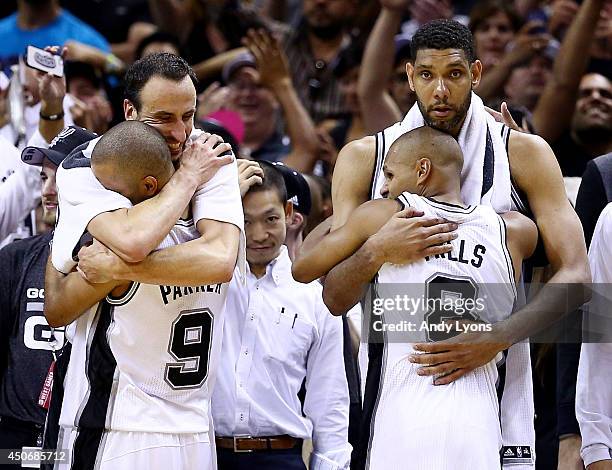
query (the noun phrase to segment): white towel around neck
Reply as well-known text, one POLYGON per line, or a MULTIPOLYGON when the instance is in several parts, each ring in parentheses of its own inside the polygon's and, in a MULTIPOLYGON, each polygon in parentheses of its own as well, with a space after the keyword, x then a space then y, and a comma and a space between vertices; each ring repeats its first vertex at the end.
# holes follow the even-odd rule
MULTIPOLYGON (((492 206, 499 214, 511 210, 511 184, 509 164, 506 145, 502 135, 502 124, 497 122, 485 109, 482 100, 472 91, 471 103, 457 140, 463 152, 464 158, 464 164, 461 176, 461 194, 465 203, 471 205, 482 204, 492 206), (483 195, 483 180, 485 176, 485 156, 486 152, 490 161, 489 171, 486 172, 488 178, 492 177, 484 187, 485 191, 483 195), (487 131, 490 136, 489 151, 487 152, 487 131)), ((416 102, 402 121, 384 130, 384 157, 393 142, 403 134, 418 127, 425 126, 425 121, 416 102)), ((384 178, 380 172, 377 183, 381 187, 384 178)))

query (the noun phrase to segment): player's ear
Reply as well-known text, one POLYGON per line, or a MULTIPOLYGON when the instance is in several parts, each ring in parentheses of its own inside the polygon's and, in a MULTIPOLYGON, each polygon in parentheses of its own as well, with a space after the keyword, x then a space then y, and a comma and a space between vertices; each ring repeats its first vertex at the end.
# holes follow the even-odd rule
POLYGON ((427 179, 431 173, 432 166, 430 158, 421 158, 417 160, 417 184, 423 183, 427 179))
POLYGON ((126 120, 137 120, 138 114, 136 108, 133 103, 129 100, 128 99, 124 99, 123 104, 124 116, 126 120))
POLYGON ((289 222, 288 227, 299 229, 304 226, 305 219, 303 215, 299 212, 294 210, 291 219, 290 224, 289 222))
POLYGON ((408 78, 409 84, 411 91, 415 92, 414 82, 413 77, 414 79, 414 66, 409 60, 406 64, 406 71, 408 78))
POLYGON ((287 201, 284 208, 285 214, 285 221, 287 225, 291 225, 292 221, 293 211, 293 204, 291 201, 287 201))
POLYGON ((476 88, 480 82, 482 75, 482 65, 481 61, 477 59, 470 66, 472 86, 472 88, 476 88))
POLYGON ((152 197, 157 193, 158 187, 158 183, 157 179, 153 176, 149 176, 144 177, 141 181, 141 185, 142 193, 148 197, 152 197))

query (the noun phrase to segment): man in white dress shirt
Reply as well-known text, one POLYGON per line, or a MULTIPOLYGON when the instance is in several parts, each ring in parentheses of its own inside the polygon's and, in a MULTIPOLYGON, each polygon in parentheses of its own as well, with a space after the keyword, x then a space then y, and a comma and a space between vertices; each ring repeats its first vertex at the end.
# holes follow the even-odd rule
POLYGON ((271 165, 262 164, 264 175, 262 184, 254 184, 243 198, 248 268, 246 285, 234 276, 228 294, 222 351, 212 406, 215 429, 219 470, 230 469, 289 470, 306 468, 301 456, 303 439, 312 439, 314 448, 310 462, 310 470, 348 469, 351 448, 348 442, 348 422, 349 398, 343 358, 342 319, 332 317, 322 301, 322 286, 318 283, 300 284, 291 276, 291 263, 284 243, 292 209, 283 175, 271 165), (303 384, 305 388, 303 404, 298 395, 303 384))
POLYGON ((610 295, 605 293, 608 285, 612 282, 612 268, 610 261, 612 254, 612 203, 609 203, 603 211, 596 225, 589 252, 589 258, 595 291, 588 309, 589 329, 598 336, 591 339, 596 342, 582 344, 576 390, 576 414, 582 437, 581 455, 587 470, 612 470, 612 390, 608 378, 612 369, 612 343, 610 343, 610 295), (596 316, 602 323, 594 324, 596 316))

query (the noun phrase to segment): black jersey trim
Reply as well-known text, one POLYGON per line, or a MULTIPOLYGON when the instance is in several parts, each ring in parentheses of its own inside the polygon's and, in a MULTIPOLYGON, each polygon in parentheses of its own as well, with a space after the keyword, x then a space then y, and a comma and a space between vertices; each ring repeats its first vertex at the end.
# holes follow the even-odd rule
POLYGON ((496 364, 498 372, 498 379, 496 385, 498 402, 499 408, 500 420, 500 424, 501 422, 502 401, 504 392, 505 391, 507 370, 506 366, 507 360, 508 350, 501 351, 503 357, 501 361, 496 364))
POLYGON ((401 193, 396 199, 397 202, 402 206, 401 210, 403 210, 409 207, 411 207, 411 205, 405 194, 401 193))
POLYGON ((510 283, 511 283, 515 299, 517 298, 518 294, 515 279, 515 272, 513 263, 511 255, 507 245, 507 227, 505 222, 502 217, 498 215, 498 223, 500 230, 500 236, 502 244, 502 250, 504 254, 508 274, 510 283))
MULTIPOLYGON (((361 444, 353 451, 357 454, 354 460, 356 464, 356 470, 363 470, 369 468, 376 414, 383 388, 384 371, 386 367, 386 358, 387 354, 386 349, 386 332, 382 331, 383 337, 383 341, 374 341, 370 338, 372 331, 372 318, 368 326, 370 331, 368 335, 368 363, 363 401, 363 406, 359 444, 361 444)), ((376 275, 373 281, 375 286, 378 281, 378 275, 376 275)), ((384 314, 382 320, 384 323, 384 314)))
POLYGON ((103 441, 104 429, 94 429, 80 428, 73 445, 72 452, 72 462, 70 470, 92 470, 99 467, 96 466, 101 455, 101 445, 103 441))
POLYGON ((519 192, 516 188, 513 180, 511 178, 511 197, 519 211, 525 215, 530 216, 530 210, 523 200, 519 192))
POLYGON ((504 142, 505 146, 506 153, 508 156, 508 160, 509 158, 509 140, 511 129, 505 125, 502 125, 502 138, 504 142))
POLYGON ((384 158, 385 146, 385 142, 384 131, 379 131, 375 136, 375 155, 372 172, 372 177, 370 182, 369 191, 370 199, 375 199, 376 195, 375 193, 380 171, 381 163, 384 158))
POLYGON ((85 405, 78 419, 77 426, 92 429, 104 429, 106 424, 111 395, 116 367, 116 361, 108 341, 108 334, 113 323, 114 306, 105 301, 100 301, 97 313, 98 319, 88 351, 86 362, 86 373, 89 384, 89 391, 85 405))
POLYGON ((379 141, 380 137, 379 136, 380 132, 375 135, 375 142, 374 159, 372 169, 372 173, 368 191, 370 199, 374 199, 373 195, 376 184, 377 168, 378 164, 379 152, 379 141))
POLYGON ((86 374, 89 385, 89 392, 84 406, 78 417, 77 425, 79 430, 73 449, 73 464, 70 470, 87 470, 95 468, 98 461, 98 456, 102 449, 104 441, 104 430, 109 428, 110 413, 113 404, 111 399, 115 388, 115 374, 117 364, 108 341, 108 335, 113 324, 114 306, 105 301, 101 301, 96 312, 97 320, 91 343, 88 347, 86 362, 86 374))
POLYGON ((190 219, 178 219, 175 225, 179 225, 185 227, 190 227, 194 226, 194 222, 192 218, 188 218, 190 219))
POLYGON ((137 291, 141 283, 136 282, 132 282, 128 290, 123 294, 117 297, 113 297, 111 294, 107 295, 106 300, 110 305, 117 306, 125 305, 133 298, 137 291))
POLYGON ((483 181, 481 193, 481 199, 492 188, 494 180, 494 173, 495 157, 492 138, 489 127, 487 125, 486 141, 484 158, 483 167, 483 181))
MULTIPOLYGON (((384 385, 384 378, 387 360, 387 339, 381 344, 370 344, 369 352, 368 371, 366 379, 366 387, 364 395, 364 425, 362 430, 367 437, 367 441, 363 439, 361 443, 367 453, 364 463, 366 469, 369 469, 375 428, 376 415, 380 402, 384 385), (371 380, 372 388, 370 392, 373 396, 368 403, 369 407, 366 412, 366 397, 368 394, 368 383, 370 380, 370 370, 373 376, 371 380), (375 360, 376 369, 371 366, 375 360), (373 354, 376 359, 371 359, 373 354)), ((384 314, 381 319, 384 323, 384 314)))
POLYGON ((422 200, 431 206, 436 208, 445 210, 449 212, 463 214, 470 214, 475 211, 477 207, 476 205, 472 206, 462 207, 458 205, 439 201, 430 197, 423 197, 422 200))

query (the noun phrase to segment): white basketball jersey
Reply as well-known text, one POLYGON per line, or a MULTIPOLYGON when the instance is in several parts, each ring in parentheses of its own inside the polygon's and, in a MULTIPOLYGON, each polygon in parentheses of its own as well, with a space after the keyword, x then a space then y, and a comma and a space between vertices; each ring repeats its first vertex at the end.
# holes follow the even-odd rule
MULTIPOLYGON (((223 312, 228 284, 191 287, 162 286, 134 283, 121 298, 107 298, 78 319, 70 363, 65 382, 65 394, 60 421, 62 427, 80 427, 122 431, 177 433, 204 433, 209 431, 210 420, 210 401, 221 345, 223 312)), ((178 221, 159 249, 196 239, 199 235, 192 222, 178 221)))
MULTIPOLYGON (((529 345, 526 341, 510 346, 506 356, 506 385, 501 400, 501 415, 504 446, 503 451, 504 455, 503 464, 504 469, 519 467, 523 469, 534 468, 535 452, 534 407, 529 345)), ((375 159, 370 187, 370 199, 381 198, 380 191, 384 183, 383 165, 390 147, 406 130, 400 122, 375 134, 375 159)), ((508 158, 507 153, 501 155, 493 151, 495 146, 490 145, 489 135, 487 135, 482 171, 481 194, 486 194, 501 176, 495 170, 495 162, 502 158, 508 158)), ((360 374, 362 378, 370 376, 369 367, 374 362, 376 376, 382 360, 382 350, 375 345, 366 346, 359 349, 360 374)), ((533 218, 527 199, 510 180, 510 196, 509 207, 533 218)), ((490 137, 498 131, 507 150, 511 130, 503 125, 490 129, 490 137)), ((526 303, 522 280, 518 287, 518 299, 515 307, 520 307, 526 303)), ((368 402, 364 394, 364 414, 369 414, 374 406, 374 402, 368 402)), ((369 388, 367 381, 371 382, 370 387, 377 387, 377 382, 367 378, 365 388, 369 388)), ((365 460, 365 450, 360 450, 360 460, 365 460)), ((501 207, 492 207, 500 213, 506 210, 501 207)), ((363 441, 368 439, 368 433, 364 433, 363 441)))
MULTIPOLYGON (((382 324, 399 326, 384 331, 380 366, 376 388, 366 387, 364 406, 373 405, 369 426, 367 469, 388 469, 405 468, 415 470, 500 468, 500 451, 502 444, 497 386, 503 386, 504 375, 498 371, 497 363, 503 364, 503 355, 448 385, 434 387, 433 378, 416 375, 419 366, 409 362, 408 357, 414 353, 411 342, 444 340, 445 334, 433 328, 444 320, 451 324, 462 319, 484 322, 479 327, 486 329, 484 324, 498 322, 511 314, 516 296, 513 267, 506 245, 504 222, 491 207, 482 205, 461 207, 410 194, 405 192, 398 199, 403 205, 415 207, 431 217, 440 217, 459 223, 458 238, 451 242, 452 250, 449 254, 428 258, 406 265, 383 264, 378 274, 376 285, 377 299, 395 298, 400 291, 418 302, 410 307, 382 313, 382 324), (401 328, 408 323, 415 326, 408 338, 401 328), (440 306, 447 304, 454 308, 446 310, 440 306)), ((375 374, 369 370, 369 379, 375 374)))

